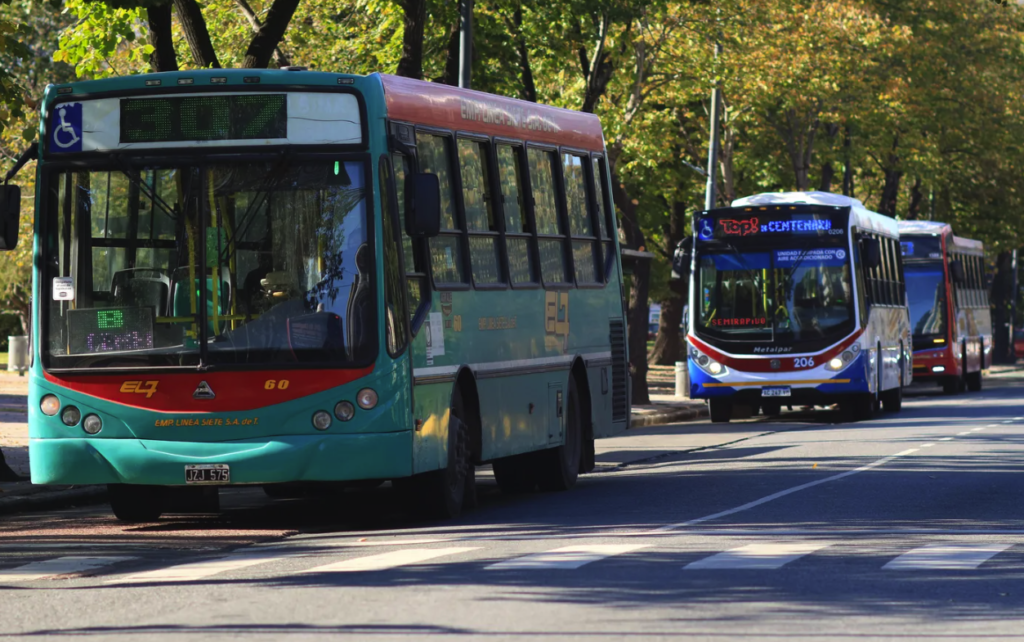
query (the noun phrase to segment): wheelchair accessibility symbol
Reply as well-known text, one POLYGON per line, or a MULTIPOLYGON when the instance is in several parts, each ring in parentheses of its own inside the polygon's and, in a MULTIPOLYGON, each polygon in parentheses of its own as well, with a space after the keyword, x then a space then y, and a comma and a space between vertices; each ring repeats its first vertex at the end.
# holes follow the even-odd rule
POLYGON ((53 123, 52 141, 57 151, 68 152, 76 152, 82 150, 82 103, 59 105, 53 123))
POLYGON ((713 237, 713 224, 711 219, 700 219, 698 228, 700 240, 711 240, 713 237))

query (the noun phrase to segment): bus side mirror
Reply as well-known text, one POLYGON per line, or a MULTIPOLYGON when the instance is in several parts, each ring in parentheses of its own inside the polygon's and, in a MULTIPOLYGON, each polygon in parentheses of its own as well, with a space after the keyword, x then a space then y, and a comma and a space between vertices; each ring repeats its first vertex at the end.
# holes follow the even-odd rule
POLYGON ((410 174, 406 181, 406 232, 411 237, 435 237, 440 233, 441 209, 439 179, 435 174, 426 173, 410 174))
POLYGON ((0 185, 0 251, 14 250, 17 244, 20 219, 21 189, 16 185, 0 185))
POLYGON ((882 261, 880 240, 873 238, 865 238, 861 240, 861 248, 863 261, 866 268, 872 269, 876 269, 881 266, 882 261))
POLYGON ((949 262, 949 269, 951 277, 954 283, 958 285, 962 285, 966 281, 966 277, 962 261, 954 259, 949 262))
POLYGON ((678 244, 673 254, 672 261, 671 280, 676 281, 688 281, 690 272, 692 253, 692 237, 687 237, 678 244))

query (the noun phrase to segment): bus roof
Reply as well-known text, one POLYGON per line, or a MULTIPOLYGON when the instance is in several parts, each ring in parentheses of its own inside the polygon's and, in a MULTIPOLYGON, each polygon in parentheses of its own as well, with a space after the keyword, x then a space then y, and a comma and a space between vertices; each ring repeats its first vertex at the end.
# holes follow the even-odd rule
POLYGON ((859 228, 885 233, 892 236, 898 236, 897 222, 892 218, 867 209, 860 200, 847 196, 818 191, 809 191, 805 192, 782 192, 757 194, 737 199, 732 202, 732 207, 742 207, 776 205, 795 205, 804 204, 840 207, 849 207, 851 215, 850 224, 859 228))
POLYGON ((957 236, 952 232, 952 228, 948 223, 932 221, 900 221, 899 226, 900 236, 919 235, 943 235, 948 234, 952 237, 950 250, 955 249, 975 254, 980 254, 984 252, 983 242, 957 236))
POLYGON ((381 74, 389 119, 460 131, 472 132, 501 137, 567 146, 589 151, 604 152, 604 143, 600 121, 595 115, 436 83, 381 74))

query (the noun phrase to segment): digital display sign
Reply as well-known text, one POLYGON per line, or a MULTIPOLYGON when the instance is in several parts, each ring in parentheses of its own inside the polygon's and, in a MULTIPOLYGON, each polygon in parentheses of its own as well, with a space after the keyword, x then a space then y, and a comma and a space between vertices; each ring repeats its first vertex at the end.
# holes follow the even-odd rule
POLYGON ((263 139, 282 139, 288 137, 288 103, 286 94, 247 94, 243 95, 167 96, 148 98, 125 98, 120 100, 120 140, 121 144, 168 142, 263 139))
POLYGON ((846 213, 832 213, 760 212, 751 212, 747 210, 717 212, 713 215, 703 217, 698 220, 698 235, 701 240, 751 238, 781 235, 829 235, 844 234, 848 217, 846 213))
POLYGON ((107 309, 80 309, 68 311, 69 354, 88 354, 131 351, 152 349, 154 345, 153 329, 154 325, 152 308, 109 308, 107 309))
POLYGON ((900 242, 903 257, 908 258, 923 258, 938 259, 942 258, 941 240, 937 237, 917 236, 903 237, 900 242))

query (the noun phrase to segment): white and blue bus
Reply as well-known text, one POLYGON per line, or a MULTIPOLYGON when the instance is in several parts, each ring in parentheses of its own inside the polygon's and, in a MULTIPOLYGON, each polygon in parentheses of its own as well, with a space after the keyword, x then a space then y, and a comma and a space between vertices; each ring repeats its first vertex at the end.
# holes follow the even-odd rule
POLYGON ((690 292, 688 345, 691 397, 708 399, 712 421, 724 422, 762 410, 766 416, 780 413, 782 405, 825 406, 837 404, 855 419, 868 419, 881 409, 897 411, 901 408, 903 387, 911 383, 913 354, 897 221, 867 209, 856 199, 820 192, 758 194, 735 201, 732 207, 699 212, 694 219, 693 250, 678 258, 690 263, 690 292))

